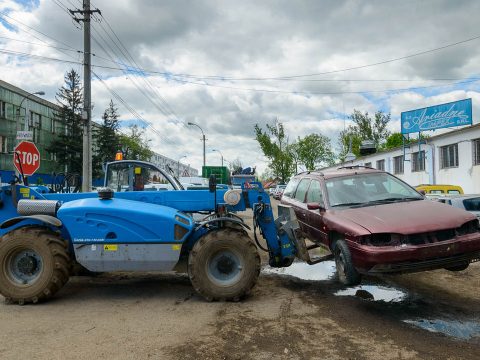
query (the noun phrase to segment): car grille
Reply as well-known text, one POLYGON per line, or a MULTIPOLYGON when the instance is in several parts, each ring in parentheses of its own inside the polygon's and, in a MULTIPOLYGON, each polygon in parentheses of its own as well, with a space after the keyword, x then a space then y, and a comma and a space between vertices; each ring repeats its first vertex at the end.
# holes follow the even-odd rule
POLYGON ((457 228, 452 229, 448 229, 422 233, 405 235, 399 234, 393 234, 385 233, 373 234, 367 237, 366 242, 374 246, 392 246, 405 244, 412 245, 418 245, 441 242, 453 239, 457 236, 462 236, 474 233, 480 231, 479 220, 472 220, 457 228))

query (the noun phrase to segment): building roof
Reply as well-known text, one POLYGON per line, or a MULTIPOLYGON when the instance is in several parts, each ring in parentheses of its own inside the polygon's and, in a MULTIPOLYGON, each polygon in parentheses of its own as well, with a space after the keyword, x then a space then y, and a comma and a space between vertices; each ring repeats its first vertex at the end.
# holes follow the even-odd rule
MULTIPOLYGON (((429 142, 445 137, 454 135, 460 133, 469 131, 473 129, 480 128, 480 123, 469 126, 465 126, 461 128, 436 135, 430 137, 423 140, 424 141, 429 142)), ((398 150, 402 150, 403 146, 393 148, 379 151, 375 153, 363 156, 358 157, 353 160, 354 161, 365 160, 380 154, 385 154, 391 152, 397 151, 398 150)), ((345 164, 351 164, 352 161, 346 161, 333 166, 341 166, 345 164)), ((406 147, 414 146, 418 145, 418 140, 416 143, 415 141, 411 143, 406 147)), ((329 166, 325 168, 330 168, 329 166)))
POLYGON ((24 97, 30 96, 29 97, 29 99, 36 102, 41 104, 50 108, 61 109, 58 105, 44 99, 38 96, 34 95, 31 94, 31 93, 24 90, 9 83, 2 80, 0 80, 0 87, 2 87, 10 91, 18 94, 24 97))

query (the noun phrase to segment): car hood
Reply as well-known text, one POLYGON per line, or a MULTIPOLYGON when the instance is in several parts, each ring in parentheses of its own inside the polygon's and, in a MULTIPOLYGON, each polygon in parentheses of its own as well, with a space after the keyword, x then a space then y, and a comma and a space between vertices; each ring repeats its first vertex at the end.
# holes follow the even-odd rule
POLYGON ((405 234, 420 233, 459 227, 467 221, 475 219, 475 216, 463 210, 455 208, 451 206, 428 200, 419 200, 415 201, 401 202, 340 210, 334 210, 335 217, 344 219, 360 225, 372 233, 396 233, 405 234))

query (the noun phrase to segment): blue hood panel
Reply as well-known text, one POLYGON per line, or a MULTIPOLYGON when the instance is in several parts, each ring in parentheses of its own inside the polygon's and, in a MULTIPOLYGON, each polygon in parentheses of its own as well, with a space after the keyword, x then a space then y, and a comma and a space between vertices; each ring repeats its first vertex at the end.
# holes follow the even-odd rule
POLYGON ((182 243, 188 236, 194 228, 193 220, 188 216, 172 208, 160 205, 120 199, 101 200, 97 198, 87 198, 68 202, 62 205, 58 211, 57 216, 68 230, 73 243, 83 244, 105 243, 112 244, 119 243, 123 244, 148 243, 182 243), (183 229, 175 240, 175 224, 183 229))

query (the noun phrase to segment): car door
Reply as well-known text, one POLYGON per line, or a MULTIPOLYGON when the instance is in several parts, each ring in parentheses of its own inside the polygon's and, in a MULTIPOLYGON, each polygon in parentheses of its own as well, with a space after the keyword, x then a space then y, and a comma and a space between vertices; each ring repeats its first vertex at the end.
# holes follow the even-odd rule
POLYGON ((315 242, 321 242, 326 244, 328 239, 328 234, 323 231, 324 224, 323 219, 323 214, 325 207, 324 198, 322 189, 320 181, 316 179, 312 179, 306 195, 306 204, 319 204, 320 209, 307 210, 306 223, 305 227, 307 228, 308 234, 310 239, 315 242))
POLYGON ((298 185, 294 196, 292 200, 291 204, 294 208, 301 230, 308 236, 307 216, 308 212, 307 207, 305 200, 306 195, 311 179, 309 178, 304 178, 300 180, 298 185))

